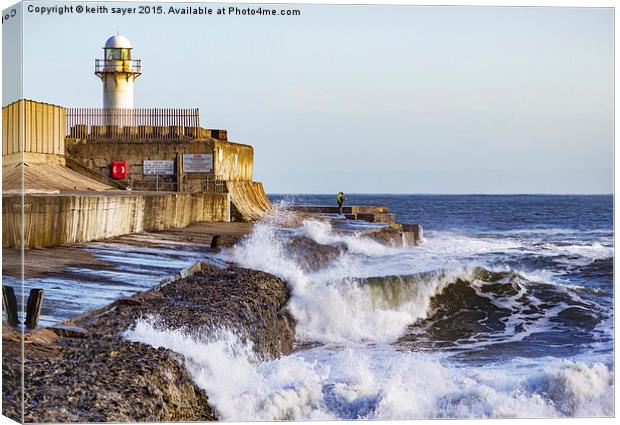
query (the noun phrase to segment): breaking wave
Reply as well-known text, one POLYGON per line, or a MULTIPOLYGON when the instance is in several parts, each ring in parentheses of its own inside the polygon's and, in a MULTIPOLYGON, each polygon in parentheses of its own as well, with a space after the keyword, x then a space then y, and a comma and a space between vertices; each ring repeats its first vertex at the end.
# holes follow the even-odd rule
MULTIPOLYGON (((579 290, 553 280, 551 272, 516 272, 509 269, 477 265, 475 258, 499 251, 503 253, 520 245, 515 242, 463 238, 447 242, 443 236, 429 241, 425 245, 411 249, 386 247, 369 238, 335 233, 328 223, 307 220, 293 235, 302 234, 324 245, 346 244, 348 249, 325 268, 307 272, 287 251, 286 241, 292 235, 270 223, 258 223, 250 236, 236 247, 233 256, 234 261, 245 267, 263 270, 286 279, 292 293, 289 310, 297 320, 297 339, 327 343, 364 342, 394 342, 414 323, 440 313, 453 320, 444 319, 444 327, 458 325, 457 320, 479 323, 467 333, 443 335, 455 344, 473 338, 469 345, 485 345, 491 342, 517 341, 552 325, 560 330, 562 322, 580 313, 583 318, 591 317, 595 321, 603 320, 605 314, 597 304, 581 296, 579 290), (447 287, 450 294, 441 297, 447 287), (438 257, 448 257, 447 261, 438 257)), ((442 323, 436 318, 431 331, 442 329, 442 323)))
POLYGON ((328 223, 309 219, 292 228, 290 216, 280 215, 255 225, 251 234, 232 249, 229 259, 244 267, 266 271, 285 279, 291 294, 287 309, 295 317, 298 349, 286 357, 271 361, 260 360, 250 343, 240 338, 234 330, 223 329, 190 335, 182 330, 161 329, 154 318, 141 320, 124 337, 181 353, 195 383, 207 392, 210 401, 224 420, 380 419, 549 417, 568 416, 613 416, 613 368, 608 351, 613 339, 613 318, 608 287, 575 285, 554 267, 567 259, 579 267, 600 269, 603 275, 612 267, 613 249, 596 243, 561 243, 509 237, 474 237, 446 232, 427 232, 427 243, 418 247, 387 247, 359 234, 338 232, 328 223), (341 247, 319 267, 307 268, 289 251, 288 240, 305 237, 323 246, 341 247))
POLYGON ((233 331, 221 330, 213 334, 194 337, 177 330, 160 330, 152 321, 143 320, 124 335, 128 339, 170 349, 184 356, 186 366, 196 384, 207 392, 210 402, 223 420, 384 419, 449 418, 482 418, 584 416, 609 416, 613 414, 613 374, 604 364, 596 362, 591 365, 578 361, 547 359, 542 364, 530 365, 527 376, 514 372, 526 365, 520 359, 500 368, 494 366, 471 368, 449 366, 436 357, 417 353, 396 351, 388 347, 360 350, 352 347, 336 351, 313 349, 295 353, 274 361, 261 362, 254 353, 251 345, 239 339, 233 331))

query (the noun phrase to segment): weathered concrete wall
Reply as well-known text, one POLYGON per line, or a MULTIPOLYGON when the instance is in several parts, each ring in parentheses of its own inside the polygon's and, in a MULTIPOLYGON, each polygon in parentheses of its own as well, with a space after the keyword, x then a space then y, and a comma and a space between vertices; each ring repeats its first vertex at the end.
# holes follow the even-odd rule
POLYGON ((143 160, 175 160, 175 172, 178 172, 177 156, 187 153, 195 154, 204 153, 213 155, 213 173, 185 173, 183 177, 184 183, 184 190, 192 191, 192 187, 201 188, 193 183, 205 182, 210 179, 234 181, 252 181, 253 173, 253 150, 251 146, 207 138, 188 140, 171 141, 147 139, 67 139, 67 156, 75 160, 84 166, 106 176, 110 175, 112 161, 127 161, 130 178, 122 182, 131 185, 137 190, 155 190, 152 186, 157 180, 160 184, 159 190, 177 191, 177 176, 155 176, 143 174, 143 160))
MULTIPOLYGON (((66 118, 65 108, 55 105, 22 99, 3 107, 2 120, 3 125, 2 140, 2 147, 3 165, 20 162, 27 159, 32 162, 50 162, 50 156, 63 157, 65 152, 66 118)), ((57 162, 61 159, 51 159, 57 162)))
MULTIPOLYGON (((159 179, 160 190, 177 191, 176 185, 177 179, 176 175, 170 176, 143 175, 143 160, 175 160, 175 170, 177 166, 176 162, 177 156, 186 153, 193 154, 202 153, 213 154, 214 141, 210 139, 199 139, 184 141, 171 141, 147 139, 127 140, 67 139, 67 156, 75 160, 84 166, 106 176, 110 176, 111 166, 112 161, 127 161, 130 179, 124 183, 133 183, 136 189, 143 189, 147 187, 141 187, 142 182, 154 184, 159 179)), ((187 180, 206 180, 207 173, 193 173, 184 175, 187 180)))
MULTIPOLYGON (((132 194, 69 195, 25 195, 24 200, 24 247, 47 247, 79 242, 83 242, 143 231, 154 231, 184 227, 192 223, 204 221, 229 221, 231 212, 229 194, 195 193, 150 193, 132 194)), ((19 247, 21 202, 19 195, 4 195, 3 200, 2 222, 3 226, 3 247, 19 247)))
POLYGON ((218 140, 214 142, 214 169, 215 175, 218 180, 235 181, 246 181, 251 182, 253 179, 253 147, 248 145, 241 144, 222 141, 218 140))
POLYGON ((262 183, 258 182, 240 181, 227 181, 226 184, 227 191, 229 192, 232 206, 232 215, 234 219, 242 221, 252 221, 260 219, 273 208, 265 192, 262 183))

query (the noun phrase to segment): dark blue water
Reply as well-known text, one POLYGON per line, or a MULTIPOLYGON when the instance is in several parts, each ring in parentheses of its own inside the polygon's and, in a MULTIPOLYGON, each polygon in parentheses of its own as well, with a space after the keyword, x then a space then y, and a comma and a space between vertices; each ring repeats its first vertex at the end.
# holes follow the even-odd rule
MULTIPOLYGON (((379 195, 347 195, 347 205, 388 205, 391 212, 396 213, 398 221, 402 223, 421 223, 425 229, 444 230, 480 231, 488 230, 499 231, 523 229, 538 229, 561 228, 590 231, 595 230, 613 231, 613 195, 379 195)), ((279 195, 269 195, 272 202, 277 203, 282 201, 304 205, 336 206, 336 195, 279 195)))

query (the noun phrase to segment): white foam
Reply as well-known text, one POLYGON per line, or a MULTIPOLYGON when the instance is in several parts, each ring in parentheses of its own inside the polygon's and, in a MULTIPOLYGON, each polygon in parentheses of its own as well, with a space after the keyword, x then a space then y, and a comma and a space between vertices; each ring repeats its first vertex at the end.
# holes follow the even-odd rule
POLYGON ((540 252, 544 255, 563 256, 568 256, 572 257, 567 263, 574 263, 575 259, 574 257, 581 257, 586 260, 590 260, 580 264, 584 265, 596 260, 611 258, 614 254, 614 250, 612 246, 605 246, 598 242, 588 244, 583 243, 579 244, 563 245, 560 244, 546 243, 539 247, 543 250, 540 252))
POLYGON ((330 223, 314 220, 304 220, 299 233, 308 237, 320 244, 327 245, 332 245, 340 243, 344 243, 350 253, 367 255, 368 256, 382 256, 395 251, 395 250, 369 238, 361 236, 357 234, 334 233, 330 223))
MULTIPOLYGON (((234 248, 234 260, 242 266, 270 272, 286 280, 293 294, 287 307, 297 321, 297 339, 329 342, 392 341, 399 337, 409 324, 427 316, 432 297, 440 293, 446 285, 454 281, 454 276, 466 273, 463 269, 455 270, 453 275, 437 274, 435 278, 425 279, 410 285, 396 295, 398 299, 390 304, 383 301, 386 294, 377 293, 380 288, 362 284, 356 277, 366 277, 368 272, 376 274, 379 268, 373 263, 368 263, 366 257, 361 257, 350 252, 343 256, 328 268, 314 273, 305 272, 287 253, 283 241, 287 236, 268 223, 258 223, 248 238, 234 248)), ((331 227, 306 221, 304 230, 323 243, 346 242, 353 244, 354 237, 332 235, 331 227)), ((370 241, 368 247, 377 242, 370 241)), ((369 252, 365 248, 358 251, 369 252)), ((369 241, 358 242, 362 244, 369 241)))
MULTIPOLYGON (((256 224, 251 235, 234 249, 232 259, 242 266, 266 271, 286 279, 292 294, 288 307, 298 323, 297 333, 298 339, 328 342, 395 341, 414 321, 428 317, 431 299, 442 292, 445 287, 459 277, 472 280, 472 272, 477 265, 486 266, 480 258, 486 254, 500 253, 507 256, 511 251, 521 255, 529 249, 521 241, 477 238, 440 232, 431 234, 424 245, 411 248, 389 248, 363 237, 336 233, 328 223, 307 219, 295 234, 302 234, 322 244, 346 243, 349 250, 326 269, 306 273, 286 251, 284 240, 291 236, 291 230, 284 231, 275 225, 273 218, 266 222, 256 224), (378 292, 378 288, 362 284, 359 279, 375 276, 408 276, 423 272, 433 272, 425 278, 412 284, 404 281, 400 293, 378 292), (388 298, 394 301, 395 296, 397 302, 385 303, 388 298), (436 270, 452 270, 438 274, 436 270)), ((528 331, 517 337, 509 331, 523 324, 523 310, 529 308, 520 300, 528 290, 522 284, 517 294, 509 298, 501 297, 477 291, 479 296, 489 297, 496 307, 512 309, 515 315, 507 325, 505 335, 511 339, 527 337, 528 331)), ((533 281, 556 284, 561 284, 550 271, 541 270, 523 274, 533 281)), ((539 305, 539 301, 530 294, 527 305, 539 305)), ((542 322, 526 326, 531 332, 537 331, 542 322)), ((577 301, 581 301, 573 290, 570 295, 577 301)), ((556 313, 562 310, 563 305, 549 312, 556 313)))
POLYGON ((183 355, 188 369, 195 383, 207 392, 210 402, 224 420, 378 419, 550 417, 567 416, 613 416, 613 374, 605 364, 546 359, 542 364, 527 364, 521 359, 499 366, 470 368, 464 365, 450 365, 437 356, 394 351, 390 346, 368 347, 349 347, 343 350, 318 348, 296 353, 280 359, 261 363, 253 353, 251 345, 240 340, 234 333, 221 330, 209 335, 191 337, 180 331, 159 330, 152 320, 137 322, 135 329, 125 332, 125 338, 159 347, 165 347, 183 355))

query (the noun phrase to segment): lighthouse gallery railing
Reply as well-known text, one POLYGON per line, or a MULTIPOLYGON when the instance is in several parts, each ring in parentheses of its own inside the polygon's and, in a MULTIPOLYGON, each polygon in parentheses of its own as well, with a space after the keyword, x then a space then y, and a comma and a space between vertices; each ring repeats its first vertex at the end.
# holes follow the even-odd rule
POLYGON ((141 60, 130 60, 132 59, 124 60, 115 60, 95 59, 95 74, 99 75, 109 73, 122 73, 141 74, 141 60))
POLYGON ((66 108, 67 130, 67 137, 78 138, 105 139, 182 139, 200 137, 199 108, 150 108, 128 109, 82 108, 66 108))

